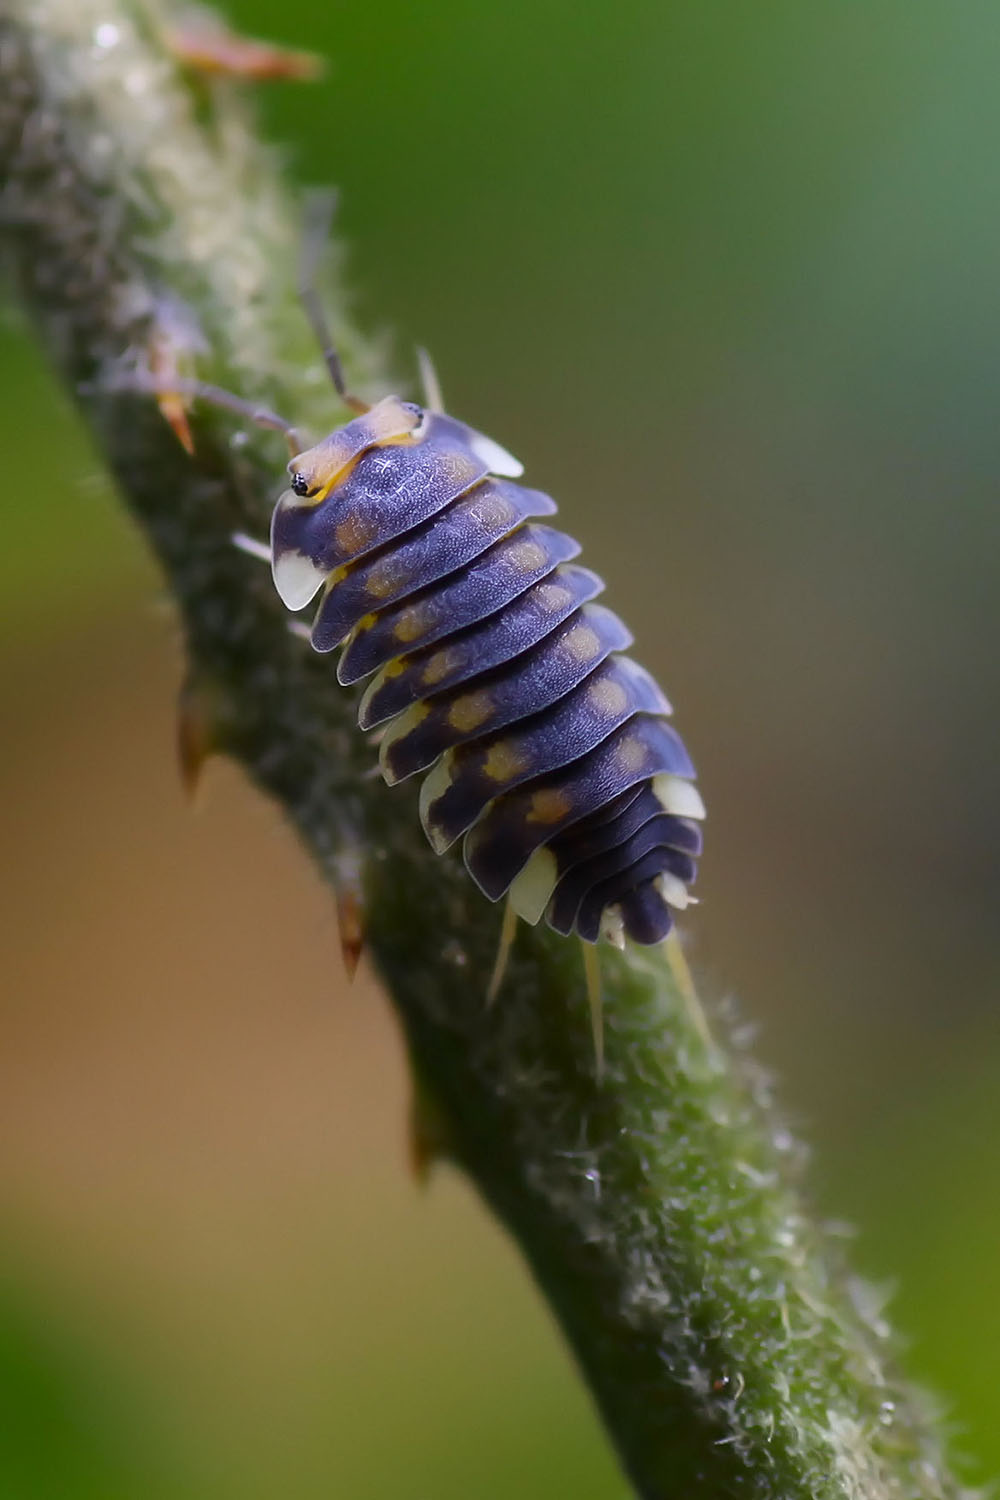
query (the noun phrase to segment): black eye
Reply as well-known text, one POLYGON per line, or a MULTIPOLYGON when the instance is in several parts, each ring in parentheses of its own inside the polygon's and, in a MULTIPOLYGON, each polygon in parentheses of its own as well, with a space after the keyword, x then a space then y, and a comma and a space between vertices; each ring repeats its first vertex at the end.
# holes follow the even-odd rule
POLYGON ((295 472, 291 478, 291 488, 295 495, 302 497, 308 497, 310 493, 310 486, 308 480, 304 474, 300 472, 295 472))

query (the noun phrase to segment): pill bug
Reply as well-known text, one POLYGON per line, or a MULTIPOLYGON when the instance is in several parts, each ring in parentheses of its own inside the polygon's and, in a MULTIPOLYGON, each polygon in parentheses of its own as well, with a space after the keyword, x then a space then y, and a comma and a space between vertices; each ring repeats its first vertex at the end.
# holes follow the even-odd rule
POLYGON ((343 685, 366 682, 357 717, 362 730, 380 730, 379 766, 388 784, 421 775, 420 816, 428 840, 439 854, 460 842, 468 872, 491 901, 506 896, 518 917, 588 941, 658 943, 671 931, 673 910, 685 908, 702 840, 698 824, 704 813, 687 750, 668 720, 671 707, 652 677, 626 654, 633 638, 618 617, 596 600, 604 587, 597 575, 577 563, 578 543, 546 522, 557 509, 549 496, 518 484, 522 466, 490 439, 443 412, 389 395, 289 462, 290 485, 274 507, 270 556, 275 586, 287 607, 298 612, 319 597, 309 636, 317 652, 341 651, 336 675, 343 685))
POLYGON ((470 875, 490 901, 508 900, 500 954, 490 990, 497 988, 517 917, 593 943, 660 943, 691 899, 704 810, 688 751, 669 721, 671 706, 651 676, 626 654, 633 637, 618 617, 598 601, 603 581, 577 561, 579 545, 549 523, 557 508, 550 496, 518 484, 523 467, 495 442, 445 412, 430 363, 423 357, 426 398, 422 405, 391 394, 372 406, 349 394, 315 286, 315 262, 325 233, 314 226, 306 242, 300 292, 337 392, 353 415, 318 443, 304 449, 290 423, 203 382, 174 381, 170 389, 201 396, 288 435, 290 480, 273 513, 268 555, 277 592, 290 610, 300 612, 320 596, 307 634, 316 652, 340 651, 337 674, 341 684, 365 683, 358 712, 359 727, 379 734, 379 768, 389 785, 420 775, 420 817, 429 842, 440 855, 459 843, 470 875))

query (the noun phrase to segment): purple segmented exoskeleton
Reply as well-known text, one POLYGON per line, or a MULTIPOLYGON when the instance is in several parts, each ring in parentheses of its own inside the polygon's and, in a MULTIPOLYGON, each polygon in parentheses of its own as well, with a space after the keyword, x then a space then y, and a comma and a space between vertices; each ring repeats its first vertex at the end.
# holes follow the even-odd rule
POLYGON ((291 462, 292 485, 275 506, 271 542, 274 582, 289 608, 301 609, 323 590, 311 630, 312 645, 321 653, 341 648, 337 677, 345 684, 369 679, 358 713, 362 729, 381 728, 380 767, 389 784, 423 773, 419 811, 428 840, 439 853, 461 840, 466 866, 481 890, 494 902, 506 894, 518 916, 585 939, 657 943, 671 932, 673 910, 686 907, 701 843, 702 804, 690 758, 668 719, 671 707, 649 674, 624 654, 633 639, 618 617, 595 601, 604 584, 575 561, 578 544, 546 522, 557 508, 548 496, 515 483, 522 467, 489 439, 447 415, 388 396, 291 462))

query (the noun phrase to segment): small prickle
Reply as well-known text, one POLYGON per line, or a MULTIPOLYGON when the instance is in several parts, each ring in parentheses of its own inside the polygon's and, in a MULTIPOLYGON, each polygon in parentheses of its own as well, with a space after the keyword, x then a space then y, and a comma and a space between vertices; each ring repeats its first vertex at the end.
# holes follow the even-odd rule
POLYGON ((412 1090, 408 1120, 409 1164, 414 1177, 421 1186, 426 1186, 435 1163, 453 1158, 450 1135, 444 1114, 414 1067, 412 1074, 412 1090))
POLYGON ((178 696, 176 738, 178 762, 183 789, 191 801, 197 793, 205 763, 211 756, 223 753, 227 750, 227 713, 225 696, 219 685, 192 669, 187 675, 178 696))
POLYGON ((193 11, 165 30, 164 37, 169 49, 180 63, 202 74, 239 77, 254 82, 275 80, 314 81, 320 78, 324 70, 324 61, 318 54, 293 49, 237 33, 209 12, 193 11))
POLYGON ((334 876, 336 904, 342 959, 349 979, 353 980, 363 951, 365 939, 365 911, 359 870, 356 861, 340 861, 334 876))

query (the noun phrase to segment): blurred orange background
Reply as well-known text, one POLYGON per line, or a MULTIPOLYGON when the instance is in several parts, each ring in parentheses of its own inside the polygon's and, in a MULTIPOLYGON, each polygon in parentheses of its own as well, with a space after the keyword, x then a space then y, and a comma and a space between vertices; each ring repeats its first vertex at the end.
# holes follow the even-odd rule
MULTIPOLYGON (((392 330, 404 384, 417 340, 432 347, 451 407, 518 453, 532 483, 551 490, 674 701, 711 810, 691 955, 708 994, 737 993, 792 1117, 818 1147, 811 1180, 818 1211, 860 1225, 855 1264, 879 1283, 892 1278, 911 1371, 943 1396, 972 1480, 1000 1472, 1000 1020, 998 1016, 998 445, 1000 202, 996 164, 1000 19, 994 7, 879 0, 863 7, 627 4, 587 15, 561 0, 340 10, 285 0, 281 39, 330 55, 325 85, 272 87, 260 105, 297 178, 339 183, 360 320, 392 330)), ((173 763, 173 707, 181 664, 169 605, 76 420, 13 311, 1 345, 0 468, 4 491, 0 906, 0 1399, 0 1495, 159 1496, 623 1496, 627 1491, 551 1324, 514 1253, 462 1183, 445 1171, 421 1194, 406 1166, 407 1079, 391 1016, 368 972, 345 984, 329 897, 279 817, 226 765, 211 766, 199 808, 186 808, 173 763)), ((252 32, 275 33, 263 0, 241 0, 228 14, 252 32)))

